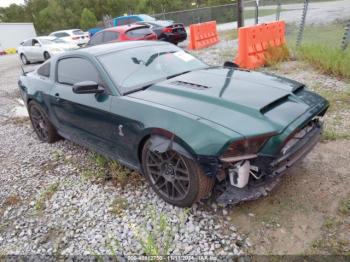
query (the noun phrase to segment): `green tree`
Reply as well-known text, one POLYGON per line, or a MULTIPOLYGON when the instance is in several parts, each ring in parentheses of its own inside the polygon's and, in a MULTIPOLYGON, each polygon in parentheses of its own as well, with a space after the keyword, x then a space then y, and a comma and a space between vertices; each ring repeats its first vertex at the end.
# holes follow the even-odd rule
POLYGON ((86 30, 90 28, 95 27, 97 23, 97 20, 95 15, 93 12, 86 8, 84 8, 81 15, 80 21, 80 25, 81 29, 86 30))
POLYGON ((31 16, 26 13, 25 6, 13 4, 12 3, 9 7, 5 8, 0 8, 0 21, 5 22, 30 22, 31 20, 31 16))

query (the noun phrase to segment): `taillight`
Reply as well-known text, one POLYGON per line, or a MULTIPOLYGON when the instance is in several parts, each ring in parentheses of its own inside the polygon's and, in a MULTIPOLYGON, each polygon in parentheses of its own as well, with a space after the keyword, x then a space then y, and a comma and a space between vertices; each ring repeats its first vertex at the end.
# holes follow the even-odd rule
POLYGON ((171 33, 172 32, 172 28, 164 28, 163 31, 165 33, 171 33))
POLYGON ((228 158, 254 154, 258 153, 261 148, 264 144, 271 136, 275 135, 275 133, 271 133, 265 135, 254 137, 249 138, 244 140, 239 140, 232 143, 227 149, 222 156, 222 158, 228 158))
POLYGON ((72 37, 72 40, 77 40, 81 37, 72 37))

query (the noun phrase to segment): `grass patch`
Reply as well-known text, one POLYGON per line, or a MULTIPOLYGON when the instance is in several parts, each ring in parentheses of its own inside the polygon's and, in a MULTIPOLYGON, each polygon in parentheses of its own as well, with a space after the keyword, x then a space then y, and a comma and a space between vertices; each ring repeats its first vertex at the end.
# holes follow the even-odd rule
POLYGON ((149 226, 145 225, 135 228, 134 232, 137 240, 142 247, 144 255, 153 256, 165 256, 170 255, 171 248, 173 247, 173 243, 175 235, 184 224, 187 218, 188 209, 181 213, 178 218, 178 223, 171 223, 169 217, 165 213, 156 211, 154 207, 146 211, 146 216, 150 222, 149 226))
POLYGON ((340 203, 339 210, 342 214, 349 215, 350 215, 350 199, 345 199, 347 200, 344 200, 340 203))
POLYGON ((324 97, 329 101, 330 105, 327 113, 325 117, 325 121, 324 130, 322 136, 322 141, 332 141, 342 139, 350 139, 350 132, 349 128, 348 121, 350 106, 350 88, 343 91, 339 90, 335 90, 327 89, 323 88, 322 85, 314 85, 311 89, 324 97))
POLYGON ((91 181, 98 183, 100 183, 106 180, 106 176, 104 172, 99 170, 98 171, 84 170, 81 173, 82 176, 84 180, 91 181))
POLYGON ((334 130, 331 130, 326 127, 322 135, 322 141, 333 141, 341 139, 350 139, 350 132, 348 133, 344 133, 338 132, 334 130))
POLYGON ((323 228, 327 230, 331 230, 335 228, 338 224, 339 226, 339 222, 335 219, 337 218, 331 217, 327 217, 324 222, 323 224, 323 228))
MULTIPOLYGON (((350 255, 350 253, 347 248, 349 244, 348 240, 342 239, 331 238, 329 239, 318 239, 312 242, 311 245, 312 249, 316 252, 325 252, 326 254, 339 255, 350 255)), ((317 254, 319 254, 320 253, 315 253, 317 254)))
POLYGON ((231 29, 233 30, 228 30, 219 32, 219 36, 221 40, 227 40, 225 41, 233 40, 238 38, 238 33, 237 29, 231 29))
POLYGON ((325 45, 321 44, 304 44, 298 51, 298 57, 307 61, 314 67, 319 70, 323 73, 340 77, 350 79, 350 48, 344 51, 339 48, 331 48, 325 45))
POLYGON ((128 206, 129 205, 127 199, 123 198, 117 197, 112 202, 109 209, 111 213, 116 215, 119 216, 123 214, 125 210, 128 206))
MULTIPOLYGON (((276 14, 277 8, 275 9, 259 9, 259 17, 267 16, 271 15, 276 14)), ((244 12, 244 19, 248 19, 255 18, 255 10, 247 9, 245 9, 244 12)), ((283 11, 282 9, 281 11, 283 11)))
POLYGON ((265 65, 268 66, 274 66, 280 63, 280 62, 288 60, 290 56, 290 53, 288 48, 286 44, 276 47, 268 47, 264 53, 265 59, 265 65))
POLYGON ((304 60, 308 62, 314 67, 324 73, 347 79, 350 79, 350 50, 349 46, 344 52, 340 48, 341 43, 344 32, 346 21, 338 21, 328 25, 314 25, 306 26, 304 32, 300 48, 296 49, 296 41, 298 29, 298 25, 294 24, 287 24, 286 33, 287 42, 290 49, 291 49, 298 59, 304 60))
MULTIPOLYGON (((347 21, 336 22, 331 24, 323 25, 311 25, 305 27, 302 41, 302 45, 315 44, 322 44, 332 48, 336 47, 340 47, 340 44, 344 33, 344 29, 347 21)), ((286 36, 289 47, 295 50, 295 45, 297 37, 298 29, 299 24, 286 24, 286 36)))
POLYGON ((30 120, 29 117, 14 117, 10 118, 9 117, 6 121, 5 119, 5 124, 10 124, 19 125, 30 124, 30 120))
POLYGON ((141 177, 138 173, 131 170, 121 165, 116 161, 110 160, 103 156, 98 154, 93 154, 90 158, 92 163, 91 164, 95 165, 95 168, 85 169, 81 171, 81 175, 84 180, 88 180, 97 183, 103 183, 107 181, 111 181, 113 185, 122 187, 123 188, 128 184, 138 185, 142 181, 141 177))
POLYGON ((58 191, 59 187, 59 182, 56 182, 52 184, 46 189, 41 193, 39 198, 36 202, 34 207, 36 211, 42 211, 44 208, 45 210, 45 203, 46 201, 51 199, 54 194, 58 191))
POLYGON ((98 167, 102 168, 106 167, 106 166, 108 162, 107 158, 106 158, 102 155, 98 154, 94 154, 93 153, 92 158, 95 162, 98 167))
POLYGON ((20 203, 21 202, 21 198, 19 196, 15 195, 12 195, 8 196, 5 200, 3 204, 5 207, 12 206, 14 206, 20 203))

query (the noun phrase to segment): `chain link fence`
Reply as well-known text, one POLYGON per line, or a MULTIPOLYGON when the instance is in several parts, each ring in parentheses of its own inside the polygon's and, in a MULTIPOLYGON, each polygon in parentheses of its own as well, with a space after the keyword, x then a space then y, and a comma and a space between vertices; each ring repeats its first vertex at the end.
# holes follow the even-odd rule
POLYGON ((170 12, 154 14, 152 16, 159 20, 172 20, 176 22, 182 23, 186 26, 192 24, 206 22, 214 20, 218 23, 225 23, 235 21, 237 20, 237 4, 228 4, 226 5, 215 6, 209 7, 199 8, 186 10, 170 12))

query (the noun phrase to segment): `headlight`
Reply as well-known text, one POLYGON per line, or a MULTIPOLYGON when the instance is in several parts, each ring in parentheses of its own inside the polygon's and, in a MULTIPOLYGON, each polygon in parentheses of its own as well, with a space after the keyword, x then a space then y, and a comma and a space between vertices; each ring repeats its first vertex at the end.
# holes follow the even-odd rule
POLYGON ((274 133, 268 133, 270 134, 263 135, 233 142, 227 149, 220 158, 222 161, 227 162, 239 161, 239 160, 252 158, 256 157, 256 155, 268 139, 274 135, 276 134, 274 133))

